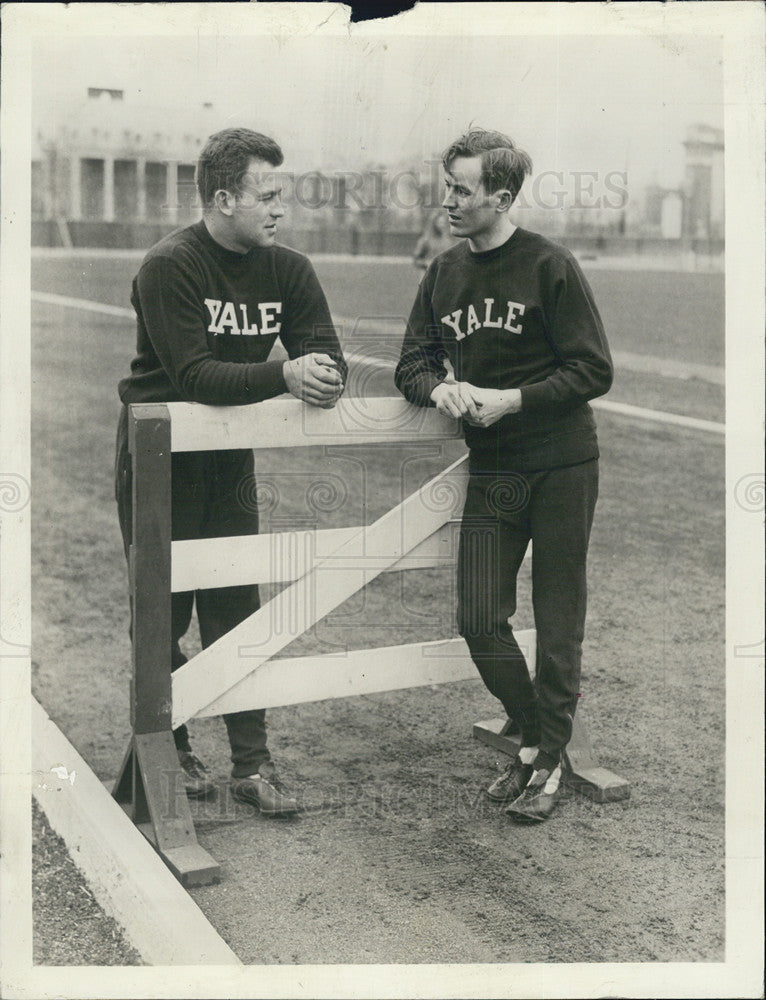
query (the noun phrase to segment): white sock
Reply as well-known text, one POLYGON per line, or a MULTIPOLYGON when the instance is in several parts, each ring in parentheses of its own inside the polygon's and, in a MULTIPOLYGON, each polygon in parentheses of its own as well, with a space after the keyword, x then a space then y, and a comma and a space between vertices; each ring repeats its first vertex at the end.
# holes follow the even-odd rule
POLYGON ((534 761, 537 755, 538 747, 529 747, 525 746, 520 748, 518 756, 523 764, 531 765, 534 761))
POLYGON ((553 794, 558 788, 561 777, 561 767, 559 764, 551 773, 546 782, 544 790, 545 794, 553 794))

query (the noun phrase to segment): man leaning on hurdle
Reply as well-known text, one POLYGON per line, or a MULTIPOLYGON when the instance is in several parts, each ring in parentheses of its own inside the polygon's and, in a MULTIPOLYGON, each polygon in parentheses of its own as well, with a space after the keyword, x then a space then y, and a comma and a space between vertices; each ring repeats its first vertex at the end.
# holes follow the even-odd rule
POLYGON ((592 293, 575 259, 567 250, 514 224, 508 213, 532 164, 528 156, 501 132, 472 129, 450 145, 443 155, 446 191, 443 203, 452 235, 462 240, 435 258, 422 279, 408 323, 396 375, 396 385, 408 400, 462 420, 469 456, 469 482, 461 526, 458 562, 458 626, 483 681, 521 731, 520 754, 485 791, 519 822, 545 821, 555 807, 579 692, 581 655, 586 607, 586 558, 598 487, 598 447, 594 417, 588 401, 607 392, 613 379, 610 352, 592 293), (516 609, 516 578, 530 540, 532 544, 532 594, 537 641, 536 677, 533 685, 509 621, 516 609))
MULTIPOLYGON (((127 404, 182 401, 225 406, 256 403, 288 392, 312 406, 333 407, 344 389, 346 367, 324 294, 311 264, 305 256, 276 243, 277 226, 284 213, 278 169, 284 161, 282 151, 273 139, 244 128, 230 128, 211 135, 200 155, 195 178, 204 213, 201 220, 164 238, 148 252, 134 280, 131 300, 137 316, 137 352, 128 374, 118 385, 123 406, 118 426, 116 456, 116 500, 126 555, 130 548, 132 522, 131 465, 127 436, 127 404), (289 360, 267 360, 277 337, 285 347, 289 360)), ((172 457, 172 540, 252 534, 258 532, 258 514, 252 503, 253 489, 243 490, 243 484, 252 483, 254 467, 252 450, 174 453, 172 457)), ((264 709, 225 714, 232 759, 232 795, 272 815, 296 812, 297 801, 278 776, 268 750, 264 709)), ((203 649, 209 646, 259 609, 258 587, 250 585, 172 594, 172 670, 187 662, 178 642, 188 630, 195 601, 203 649)), ((193 752, 185 724, 173 732, 188 796, 206 797, 215 791, 205 767, 193 752)))

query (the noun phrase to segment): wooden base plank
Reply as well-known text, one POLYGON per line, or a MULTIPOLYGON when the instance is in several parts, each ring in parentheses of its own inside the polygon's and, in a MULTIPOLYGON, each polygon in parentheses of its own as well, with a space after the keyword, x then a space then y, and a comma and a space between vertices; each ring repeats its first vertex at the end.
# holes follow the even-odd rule
POLYGON ((168 731, 134 735, 114 787, 113 796, 181 882, 186 886, 211 884, 220 880, 220 866, 198 843, 172 733, 168 731))
POLYGON ((73 747, 34 699, 32 703, 33 761, 33 792, 52 827, 63 839, 103 910, 122 926, 128 939, 149 965, 242 965, 237 957, 217 933, 185 890, 73 747))
POLYGON ((574 718, 571 738, 566 750, 567 758, 570 765, 568 783, 571 787, 599 803, 623 800, 629 798, 630 790, 628 782, 599 765, 595 755, 589 738, 581 706, 574 718))
POLYGON ((598 803, 604 803, 625 800, 630 797, 630 787, 627 781, 604 768, 598 766, 591 768, 577 768, 573 767, 567 782, 569 786, 598 803))
POLYGON ((511 757, 515 757, 520 747, 521 741, 520 733, 512 733, 507 731, 508 719, 496 718, 475 723, 473 727, 473 737, 483 743, 511 757))
MULTIPOLYGON (((602 803, 624 800, 630 797, 630 787, 627 781, 607 769, 599 766, 594 759, 583 721, 576 716, 573 728, 573 736, 567 749, 570 771, 566 785, 597 802, 602 803)), ((512 757, 517 755, 520 745, 520 735, 505 732, 508 720, 503 717, 474 723, 472 736, 481 742, 512 757)))
POLYGON ((183 782, 183 778, 172 734, 169 730, 155 733, 136 734, 133 738, 137 771, 136 780, 140 780, 151 820, 157 837, 158 849, 164 854, 167 849, 196 844, 196 838, 190 809, 183 782))
POLYGON ((187 888, 207 885, 220 882, 221 874, 220 866, 212 860, 211 856, 198 844, 194 844, 176 848, 167 848, 163 853, 163 859, 177 879, 187 888))
MULTIPOLYGON (((174 848, 168 848, 158 853, 172 874, 185 889, 219 883, 221 879, 221 869, 209 853, 198 844, 194 843, 174 848)), ((137 823, 136 827, 154 849, 158 851, 155 833, 151 823, 137 823)))

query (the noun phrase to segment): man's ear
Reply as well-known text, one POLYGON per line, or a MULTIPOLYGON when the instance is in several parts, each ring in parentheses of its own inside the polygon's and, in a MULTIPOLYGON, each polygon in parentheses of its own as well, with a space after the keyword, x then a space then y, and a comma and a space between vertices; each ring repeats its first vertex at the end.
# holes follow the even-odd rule
POLYGON ((501 212, 505 212, 509 210, 513 203, 513 195, 509 189, 500 189, 494 193, 497 200, 497 210, 501 212))
POLYGON ((224 189, 217 189, 214 195, 214 203, 221 213, 228 216, 232 215, 233 210, 236 200, 234 195, 224 189))

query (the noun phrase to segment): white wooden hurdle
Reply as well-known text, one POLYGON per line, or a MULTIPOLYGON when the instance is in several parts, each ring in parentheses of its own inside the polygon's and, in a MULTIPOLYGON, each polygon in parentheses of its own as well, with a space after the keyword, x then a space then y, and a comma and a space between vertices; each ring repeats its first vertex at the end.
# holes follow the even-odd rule
MULTIPOLYGON (((332 411, 308 407, 296 400, 282 398, 248 406, 226 408, 180 403, 135 405, 130 408, 129 443, 133 465, 133 538, 130 561, 133 620, 132 738, 113 793, 184 885, 204 884, 220 877, 219 865, 197 843, 172 738, 172 729, 191 718, 475 678, 476 671, 462 638, 283 659, 274 659, 288 645, 382 573, 455 564, 456 524, 463 506, 467 476, 467 456, 463 456, 370 525, 204 540, 170 541, 171 452, 242 448, 267 449, 311 446, 445 441, 459 436, 456 422, 430 409, 416 408, 397 398, 344 398, 332 411), (257 612, 170 675, 170 593, 247 583, 286 583, 290 584, 257 612), (274 622, 289 622, 290 628, 274 628, 274 622)), ((490 722, 476 726, 475 736, 513 753, 512 734, 490 722)), ((535 633, 531 630, 516 633, 529 667, 534 673, 535 633)))

